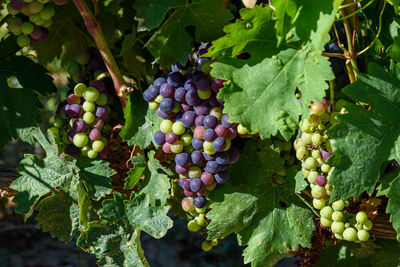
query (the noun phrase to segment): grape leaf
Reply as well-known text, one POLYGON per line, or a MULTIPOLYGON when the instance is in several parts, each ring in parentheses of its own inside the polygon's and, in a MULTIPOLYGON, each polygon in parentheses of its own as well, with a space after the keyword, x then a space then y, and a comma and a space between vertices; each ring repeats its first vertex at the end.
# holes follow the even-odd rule
POLYGON ((114 198, 110 199, 107 199, 102 202, 103 208, 99 210, 100 218, 102 220, 113 221, 117 221, 123 219, 126 217, 125 210, 125 202, 126 202, 125 198, 122 194, 118 192, 113 192, 114 198))
POLYGON ((125 179, 124 189, 128 190, 130 189, 134 189, 134 188, 139 181, 141 176, 142 176, 146 168, 147 164, 142 154, 138 154, 138 155, 133 157, 132 160, 134 167, 128 171, 128 175, 125 179))
POLYGON ((390 219, 392 223, 394 228, 398 234, 397 235, 397 240, 400 240, 400 179, 398 176, 390 185, 388 196, 389 199, 386 211, 391 214, 390 219))
MULTIPOLYGON (((178 61, 182 63, 186 62, 188 56, 192 51, 192 42, 206 42, 214 40, 222 34, 221 28, 227 24, 232 17, 231 13, 221 5, 222 1, 210 0, 196 0, 186 4, 186 1, 179 1, 173 6, 174 10, 160 28, 150 39, 147 44, 150 51, 163 68, 178 61), (190 25, 195 27, 194 40, 187 30, 190 25)), ((146 14, 153 12, 154 8, 150 8, 142 11, 143 6, 138 6, 138 14, 146 14)), ((155 0, 145 2, 151 6, 161 1, 155 0)), ((153 15, 151 15, 150 24, 154 26, 158 21, 153 20, 153 15)), ((170 2, 166 2, 165 6, 168 6, 170 2)), ((163 7, 160 11, 166 10, 163 7)), ((142 25, 148 22, 143 21, 142 25)), ((146 18, 150 18, 150 16, 146 15, 146 18)))
POLYGON ((154 111, 149 108, 147 103, 139 92, 135 91, 135 92, 131 94, 128 102, 125 109, 124 108, 125 125, 121 132, 121 136, 123 140, 128 142, 129 145, 139 145, 142 149, 146 149, 151 145, 153 140, 153 136, 159 127, 161 120, 154 111))
POLYGON ((270 149, 267 142, 259 143, 247 141, 238 163, 234 164, 229 171, 231 177, 229 183, 211 193, 209 197, 213 202, 207 215, 211 221, 208 227, 208 239, 221 238, 233 232, 238 234, 239 244, 248 246, 244 252, 245 263, 251 263, 255 266, 261 266, 272 265, 277 259, 287 255, 289 250, 296 250, 299 245, 310 248, 312 232, 314 228, 311 211, 304 207, 295 194, 296 181, 294 177, 297 172, 295 167, 288 169, 284 185, 271 185, 271 176, 283 167, 284 161, 277 152, 270 149), (248 166, 263 166, 263 168, 250 167, 248 166))
POLYGON ((335 187, 331 197, 333 201, 342 198, 358 197, 364 191, 372 193, 380 175, 380 170, 383 162, 394 159, 399 162, 400 158, 399 146, 400 122, 400 100, 399 79, 400 69, 395 69, 390 73, 382 69, 376 64, 369 64, 370 75, 360 74, 357 82, 344 88, 343 92, 357 102, 369 105, 369 109, 349 103, 346 107, 348 113, 338 116, 339 123, 328 131, 328 135, 337 140, 335 145, 338 150, 330 161, 335 167, 330 176, 330 182, 335 187))
POLYGON ((241 19, 224 28, 227 35, 214 42, 207 56, 216 58, 218 62, 213 64, 212 75, 227 81, 217 97, 225 101, 224 112, 230 113, 230 121, 241 123, 251 131, 259 131, 261 138, 266 138, 279 132, 287 139, 293 135, 297 127, 299 115, 308 115, 307 106, 313 101, 321 101, 325 94, 324 89, 328 88, 326 80, 334 79, 327 58, 322 57, 320 52, 311 50, 300 42, 297 48, 292 44, 282 44, 280 48, 276 48, 276 38, 272 31, 275 23, 271 19, 271 8, 256 6, 252 9, 242 9, 241 14, 241 19), (250 53, 250 59, 246 60, 233 58, 243 53, 250 53), (297 88, 302 94, 302 104, 296 99, 295 94, 297 88))

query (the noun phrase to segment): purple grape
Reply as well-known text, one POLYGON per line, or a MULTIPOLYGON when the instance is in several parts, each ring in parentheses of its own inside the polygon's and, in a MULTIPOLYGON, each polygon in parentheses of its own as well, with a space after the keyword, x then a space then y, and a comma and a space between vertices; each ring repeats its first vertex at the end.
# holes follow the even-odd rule
POLYGON ((162 84, 166 83, 166 82, 165 78, 159 77, 161 78, 157 78, 154 82, 153 85, 156 86, 160 87, 162 84))
POLYGON ((173 98, 175 93, 175 90, 173 86, 167 83, 165 83, 160 86, 160 95, 164 97, 165 98, 173 98))
POLYGON ((183 114, 184 113, 180 112, 176 114, 175 120, 177 121, 181 121, 183 114))
POLYGON ((218 170, 223 171, 224 171, 228 169, 231 165, 232 164, 226 164, 224 165, 220 165, 220 169, 218 170))
POLYGON ((92 140, 99 140, 101 137, 101 133, 97 128, 93 128, 90 132, 89 134, 89 138, 92 140))
POLYGON ((154 137, 154 142, 158 145, 163 145, 165 142, 165 134, 160 130, 159 130, 155 132, 154 137))
POLYGON ((187 166, 183 167, 176 164, 175 169, 175 171, 179 174, 187 174, 189 171, 189 166, 187 166))
POLYGON ((73 130, 69 130, 67 133, 67 138, 69 142, 70 140, 71 144, 73 141, 74 135, 75 137, 75 132, 73 130))
POLYGON ((41 27, 35 27, 33 31, 30 35, 33 39, 39 40, 41 38, 43 31, 41 27))
POLYGON ((73 157, 78 157, 80 153, 80 149, 74 145, 72 144, 68 144, 70 145, 67 145, 65 149, 65 153, 73 157))
POLYGON ((83 110, 81 106, 77 104, 74 104, 70 105, 66 105, 65 108, 65 115, 70 118, 78 118, 83 114, 83 110))
POLYGON ((167 82, 171 85, 175 87, 179 87, 182 86, 184 81, 183 78, 182 74, 179 72, 170 72, 168 75, 167 82))
POLYGON ((204 172, 202 173, 200 178, 204 185, 205 183, 206 187, 208 185, 213 184, 211 183, 215 180, 214 179, 213 175, 207 172, 204 172))
POLYGON ((89 68, 93 71, 100 70, 102 69, 102 65, 103 63, 100 59, 96 58, 92 58, 89 62, 88 67, 89 65, 89 68))
POLYGON ((228 128, 228 134, 227 132, 226 138, 230 139, 230 140, 234 139, 237 135, 237 128, 235 127, 233 128, 228 128))
MULTIPOLYGON (((220 152, 224 150, 226 146, 226 142, 224 138, 222 137, 217 137, 213 142, 213 148, 218 152, 220 152)), ((210 130, 212 129, 208 129, 205 131, 210 130)))
POLYGON ((216 160, 216 156, 214 155, 209 155, 204 152, 203 151, 203 156, 206 161, 214 161, 216 160))
POLYGON ((228 152, 220 152, 222 153, 217 153, 216 156, 216 162, 221 165, 223 165, 228 164, 230 160, 230 156, 228 152))
POLYGON ((324 149, 322 150, 321 151, 321 156, 323 160, 324 161, 325 161, 333 154, 329 152, 325 149, 324 149))
POLYGON ((210 173, 213 174, 217 173, 219 170, 220 165, 215 161, 208 161, 206 164, 205 171, 210 173))
POLYGON ((322 187, 326 185, 327 184, 327 180, 325 176, 320 175, 318 176, 317 177, 315 181, 317 185, 322 187))
POLYGON ((164 113, 168 113, 167 114, 172 112, 175 106, 175 102, 174 101, 172 98, 164 98, 160 103, 160 108, 164 113))
POLYGON ((233 164, 237 162, 239 160, 240 154, 239 150, 236 148, 232 146, 229 150, 228 152, 229 154, 229 164, 233 164))
POLYGON ((195 81, 196 87, 197 85, 198 90, 204 91, 208 91, 211 90, 211 82, 210 78, 206 75, 202 75, 196 80, 195 81))
POLYGON ((202 208, 206 205, 206 201, 205 197, 201 196, 198 196, 194 197, 193 201, 193 205, 198 208, 202 208))
POLYGON ((11 7, 15 10, 21 10, 24 6, 24 0, 11 0, 10 3, 11 7))
POLYGON ((207 129, 205 132, 204 130, 203 137, 205 141, 210 141, 210 142, 214 140, 216 137, 215 131, 212 129, 207 129))
POLYGON ((200 150, 196 150, 191 153, 191 160, 193 163, 194 164, 198 165, 202 164, 204 159, 203 154, 200 150))
POLYGON ((147 89, 149 93, 149 95, 150 95, 152 99, 154 99, 159 95, 160 91, 160 87, 156 86, 151 86, 147 89))
POLYGON ((222 184, 227 182, 229 178, 229 173, 225 170, 226 171, 221 171, 215 174, 214 177, 214 178, 217 183, 218 184, 222 184))
POLYGON ((214 107, 218 107, 220 104, 217 99, 215 93, 213 93, 207 100, 210 105, 210 106, 214 107))
POLYGON ((168 132, 170 133, 166 134, 165 139, 165 141, 169 143, 170 144, 171 144, 175 143, 178 139, 178 135, 173 132, 168 132))
POLYGON ((190 179, 183 179, 181 183, 182 188, 185 190, 190 190, 190 179))
POLYGON ((217 126, 218 122, 217 118, 215 116, 211 115, 207 115, 204 119, 203 122, 205 127, 210 129, 214 129, 217 126))
POLYGON ((228 131, 227 127, 226 129, 222 124, 220 124, 216 126, 214 130, 215 130, 216 134, 221 137, 225 137, 227 135, 228 131))
POLYGON ((173 72, 178 72, 181 70, 176 66, 178 65, 171 65, 171 67, 170 67, 173 72))
POLYGON ((203 121, 205 117, 206 116, 200 115, 196 117, 195 122, 195 126, 204 126, 203 121))
POLYGON ((72 128, 74 132, 79 133, 84 132, 86 129, 86 124, 84 120, 79 118, 80 119, 78 119, 73 122, 73 126, 72 128))
POLYGON ((228 122, 229 117, 229 113, 228 115, 227 113, 223 115, 221 119, 221 122, 224 127, 228 128, 232 127, 232 124, 228 122))
POLYGON ((190 184, 190 188, 192 192, 197 192, 195 193, 199 192, 203 185, 201 180, 198 178, 193 178, 195 179, 191 179, 190 184))
POLYGON ((182 167, 185 167, 189 165, 190 161, 190 155, 188 153, 184 152, 182 153, 176 154, 175 159, 176 164, 182 167))
POLYGON ((199 150, 203 148, 203 141, 195 137, 193 137, 192 140, 192 145, 194 149, 199 150))
POLYGON ((176 89, 174 96, 175 100, 182 103, 183 101, 184 103, 185 99, 186 92, 185 88, 181 87, 180 87, 176 89))
POLYGON ((224 84, 222 84, 226 81, 217 78, 215 79, 214 79, 212 83, 211 88, 214 92, 218 93, 220 89, 224 87, 224 84))
POLYGON ((169 116, 170 115, 166 113, 161 110, 160 108, 161 107, 157 108, 156 113, 160 118, 167 119, 169 116))
POLYGON ((143 97, 146 102, 149 102, 154 100, 154 99, 150 94, 150 93, 149 89, 146 89, 143 94, 143 97))
POLYGON ((100 80, 97 80, 93 81, 91 86, 97 89, 100 93, 107 94, 108 92, 106 86, 104 82, 100 80))
POLYGON ((185 98, 186 103, 191 106, 194 106, 200 103, 201 101, 201 99, 199 98, 196 90, 191 90, 186 93, 185 98))
POLYGON ((181 106, 181 110, 184 112, 188 111, 192 111, 192 106, 188 105, 184 103, 182 103, 181 106))
POLYGON ((196 113, 192 111, 186 111, 183 115, 181 120, 184 126, 189 128, 190 127, 194 126, 194 122, 196 117, 196 113))
POLYGON ((44 28, 42 28, 42 34, 39 40, 39 41, 43 41, 47 39, 49 34, 49 33, 48 29, 44 28))
POLYGON ((184 84, 184 89, 185 87, 186 91, 197 90, 197 88, 194 82, 190 79, 186 80, 184 84))
POLYGON ((189 197, 193 197, 196 196, 196 193, 191 191, 192 190, 184 190, 184 192, 185 196, 189 197))
POLYGON ((81 100, 82 99, 78 96, 74 94, 70 94, 67 98, 67 103, 70 105, 76 104, 80 104, 81 100))
POLYGON ((96 128, 100 130, 103 129, 104 125, 104 121, 99 118, 95 118, 94 122, 92 123, 92 127, 96 128))
POLYGON ((102 120, 106 120, 107 119, 109 114, 106 108, 101 106, 98 106, 95 111, 95 116, 102 119, 102 120))
POLYGON ((162 149, 164 153, 168 154, 172 153, 170 144, 169 144, 165 142, 162 146, 162 149))
POLYGON ((201 102, 200 104, 194 107, 194 111, 195 111, 197 115, 206 115, 210 110, 210 108, 207 102, 201 102))

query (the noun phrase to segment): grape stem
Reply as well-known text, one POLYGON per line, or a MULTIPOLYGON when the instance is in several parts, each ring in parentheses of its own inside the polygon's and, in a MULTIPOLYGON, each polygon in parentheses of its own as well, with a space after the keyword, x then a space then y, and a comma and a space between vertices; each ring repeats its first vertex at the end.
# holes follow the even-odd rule
POLYGON ((334 57, 342 59, 346 59, 346 58, 343 54, 339 53, 332 53, 322 52, 322 56, 330 57, 334 57))
POLYGON ((88 31, 91 35, 94 40, 99 51, 112 78, 116 93, 120 99, 122 106, 125 108, 129 93, 131 93, 133 89, 127 86, 120 71, 108 45, 98 22, 87 4, 85 0, 73 0, 75 5, 80 13, 85 23, 86 27, 88 31))

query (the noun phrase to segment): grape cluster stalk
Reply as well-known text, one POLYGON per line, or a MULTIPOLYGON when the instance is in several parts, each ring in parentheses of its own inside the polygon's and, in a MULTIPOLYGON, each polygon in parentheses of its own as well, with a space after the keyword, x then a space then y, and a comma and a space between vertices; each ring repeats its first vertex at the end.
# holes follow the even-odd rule
MULTIPOLYGON (((302 120, 300 136, 294 143, 297 159, 302 162, 302 174, 309 182, 313 199, 313 205, 319 212, 321 225, 325 227, 330 227, 336 239, 358 242, 369 240, 370 235, 368 231, 372 228, 372 222, 368 218, 366 212, 360 210, 356 215, 345 209, 350 205, 347 200, 340 199, 331 203, 329 198, 334 187, 329 184, 330 175, 333 169, 326 161, 336 152, 335 141, 326 134, 326 130, 338 122, 336 118, 339 112, 328 112, 331 108, 328 102, 325 100, 320 103, 313 103, 310 107, 310 118, 302 120)), ((346 112, 344 108, 346 100, 339 100, 336 104, 336 109, 342 112, 346 112)))
POLYGON ((49 29, 52 24, 52 19, 55 12, 53 4, 59 5, 63 5, 67 3, 67 0, 56 0, 52 1, 48 0, 12 0, 7 3, 7 9, 11 17, 7 20, 8 30, 17 37, 17 44, 21 47, 25 47, 40 41, 46 40, 49 34, 49 29))
MULTIPOLYGON (((217 94, 223 86, 223 80, 213 78, 209 75, 211 59, 201 56, 207 52, 208 44, 200 45, 198 52, 190 56, 184 67, 180 64, 173 65, 166 78, 157 78, 154 82, 143 94, 144 99, 149 102, 149 107, 156 111, 157 115, 163 119, 160 125, 160 129, 154 134, 154 142, 158 145, 162 146, 162 150, 166 153, 175 155, 175 171, 180 177, 179 184, 183 189, 186 197, 182 200, 182 209, 190 214, 192 218, 187 224, 189 231, 197 231, 206 226, 209 222, 205 215, 210 204, 207 198, 207 192, 212 190, 218 185, 226 183, 230 178, 227 169, 239 160, 239 150, 232 145, 232 140, 239 134, 247 135, 247 129, 240 125, 229 122, 229 115, 222 112, 224 104, 217 98, 217 94)), ((202 243, 203 250, 208 250, 217 244, 218 240, 207 240, 202 243)))

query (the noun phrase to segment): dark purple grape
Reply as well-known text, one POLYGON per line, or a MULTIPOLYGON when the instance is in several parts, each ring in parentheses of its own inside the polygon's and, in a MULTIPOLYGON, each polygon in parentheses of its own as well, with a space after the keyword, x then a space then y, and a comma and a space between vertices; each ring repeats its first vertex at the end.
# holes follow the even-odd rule
POLYGON ((224 127, 228 128, 232 127, 232 124, 228 122, 229 117, 229 113, 228 115, 227 113, 223 115, 221 119, 221 122, 224 127))
POLYGON ((208 115, 204 118, 203 123, 206 128, 213 129, 217 126, 218 122, 217 118, 214 116, 212 115, 208 115))
POLYGON ((225 137, 226 136, 228 132, 228 128, 226 128, 221 124, 220 124, 216 126, 214 130, 215 130, 216 134, 221 137, 225 137))
POLYGON ((184 80, 182 74, 179 72, 170 72, 168 75, 167 82, 173 86, 176 87, 181 87, 183 84, 184 80))
POLYGON ((192 145, 194 149, 199 150, 203 148, 203 141, 199 139, 198 139, 195 137, 193 137, 192 141, 192 145))
MULTIPOLYGON (((217 137, 213 142, 213 148, 218 152, 220 152, 224 150, 226 146, 226 142, 224 138, 222 137, 217 137)), ((210 130, 212 129, 207 129, 210 130)))
POLYGON ((100 59, 96 58, 92 58, 89 62, 89 68, 93 71, 100 70, 102 69, 102 65, 103 63, 100 59))
POLYGON ((207 100, 210 105, 210 106, 215 107, 217 107, 221 104, 218 101, 216 96, 214 92, 207 100))
POLYGON ((194 197, 193 201, 193 205, 198 208, 203 208, 206 204, 206 200, 204 196, 197 196, 195 197, 194 197))
POLYGON ((178 65, 171 65, 171 67, 170 67, 173 73, 174 72, 178 72, 181 70, 176 66, 178 65))
POLYGON ((217 78, 215 79, 214 79, 211 85, 211 88, 214 92, 218 93, 220 89, 224 87, 224 82, 226 81, 217 78))
POLYGON ((157 87, 159 87, 163 84, 167 82, 166 81, 165 78, 159 77, 161 78, 157 78, 154 82, 153 85, 157 87))
POLYGON ((107 94, 108 92, 106 86, 104 82, 100 80, 97 80, 93 81, 91 86, 97 89, 100 93, 107 94))
POLYGON ((159 108, 165 113, 171 113, 173 110, 175 106, 175 103, 173 99, 171 98, 164 98, 160 103, 159 108))
POLYGON ((150 93, 149 89, 146 89, 143 94, 143 97, 145 101, 149 102, 154 100, 154 99, 150 94, 150 93))
POLYGON ((331 62, 330 66, 335 75, 337 75, 341 73, 344 73, 345 69, 345 64, 344 60, 337 58, 336 58, 333 57, 328 60, 331 62))
POLYGON ((175 120, 177 121, 181 121, 183 114, 184 113, 180 112, 176 114, 175 120))
POLYGON ((160 94, 160 87, 156 86, 150 86, 146 91, 148 90, 149 92, 149 94, 153 100, 154 99, 160 94))
POLYGON ((73 139, 76 133, 72 130, 69 130, 67 133, 67 136, 68 142, 69 140, 72 144, 73 140, 73 139))
POLYGON ((73 122, 73 126, 72 128, 74 132, 79 133, 84 132, 86 129, 86 124, 84 120, 80 118, 78 119, 73 122))
POLYGON ((101 133, 97 128, 93 128, 90 132, 89 134, 89 138, 92 140, 99 140, 101 137, 101 133))
POLYGON ((176 101, 181 102, 181 103, 185 101, 185 98, 186 92, 185 88, 181 87, 177 88, 174 94, 174 97, 176 101))
POLYGON ((203 156, 206 161, 214 161, 216 160, 216 156, 214 155, 209 155, 204 152, 203 151, 203 156))
POLYGON ((109 113, 105 107, 99 106, 98 106, 95 111, 95 116, 102 119, 102 120, 106 120, 108 117, 109 113))
POLYGON ((33 31, 30 35, 33 39, 39 40, 41 38, 43 31, 41 27, 35 27, 33 31))
POLYGON ((181 105, 181 110, 184 112, 188 111, 192 111, 193 109, 191 108, 193 107, 187 104, 183 103, 181 105))
POLYGON ((77 104, 74 104, 70 105, 66 105, 65 108, 65 115, 70 118, 78 118, 83 114, 83 110, 81 106, 77 104))
POLYGON ((237 162, 239 159, 240 153, 238 149, 232 146, 228 151, 229 155, 229 164, 233 164, 237 162))
POLYGON ((42 34, 39 40, 39 41, 43 41, 47 39, 49 34, 49 33, 48 29, 44 28, 42 28, 42 34))
POLYGON ((173 98, 175 93, 175 90, 173 86, 167 83, 165 83, 160 86, 160 95, 164 97, 165 98, 173 98))
POLYGON ((67 145, 65 149, 65 153, 73 157, 78 157, 80 153, 80 149, 74 145, 72 144, 68 144, 70 145, 67 145))
POLYGON ((223 171, 224 171, 228 169, 231 165, 232 164, 226 164, 224 165, 220 165, 220 169, 218 170, 223 171))
POLYGON ((175 171, 179 174, 187 174, 189 171, 189 166, 187 166, 183 167, 176 164, 175 169, 175 171))
POLYGON ((225 170, 226 171, 221 171, 215 174, 214 173, 214 178, 217 183, 218 184, 222 184, 227 182, 229 178, 229 173, 225 170))
POLYGON ((10 3, 11 7, 15 10, 21 10, 24 6, 24 0, 11 0, 10 3))
POLYGON ((217 153, 216 156, 216 162, 221 165, 224 165, 229 163, 230 161, 230 156, 228 152, 220 152, 222 153, 217 153))
POLYGON ((178 135, 173 132, 168 132, 170 133, 166 134, 165 139, 165 141, 169 143, 170 144, 171 144, 175 143, 178 139, 178 135))
POLYGON ((196 113, 193 111, 185 111, 183 115, 181 121, 185 127, 189 127, 187 128, 194 126, 195 119, 196 117, 196 113))
POLYGON ((220 165, 215 161, 208 161, 206 164, 205 171, 210 173, 213 174, 217 173, 219 170, 220 165))
POLYGON ((196 117, 195 122, 195 126, 204 126, 203 121, 205 117, 206 116, 200 115, 196 117))
POLYGON ((99 118, 97 118, 93 121, 92 126, 92 127, 96 128, 100 130, 103 129, 104 125, 104 121, 99 118))
POLYGON ((231 140, 235 138, 237 134, 237 128, 235 127, 233 128, 228 128, 228 132, 226 136, 226 138, 230 139, 231 140))
POLYGON ((155 132, 154 137, 154 142, 158 145, 163 145, 165 142, 165 134, 160 130, 159 130, 155 132))
POLYGON ((190 190, 190 179, 183 179, 181 183, 182 188, 185 190, 190 190))
POLYGON ((157 108, 156 113, 160 118, 167 119, 169 116, 170 115, 166 113, 161 110, 160 108, 161 107, 157 108))
POLYGON ((194 82, 194 81, 191 80, 191 79, 187 79, 189 80, 186 80, 184 84, 184 89, 185 87, 186 91, 197 90, 197 88, 194 82))
POLYGON ((98 153, 98 156, 101 158, 105 158, 109 155, 110 151, 111 150, 107 147, 105 147, 102 151, 98 153))
POLYGON ((204 131, 203 136, 204 140, 207 141, 214 141, 214 140, 216 137, 215 131, 212 129, 206 129, 208 130, 204 131))
POLYGON ((194 109, 195 113, 198 115, 205 115, 210 111, 210 107, 207 102, 201 102, 200 104, 195 106, 194 109))
POLYGON ((197 85, 198 90, 204 91, 208 91, 211 90, 211 84, 212 82, 208 75, 200 75, 195 81, 196 87, 197 85))
POLYGON ((201 101, 201 99, 199 98, 196 90, 191 90, 186 93, 185 98, 186 103, 191 106, 194 106, 200 103, 201 101))
POLYGON ((192 192, 196 192, 197 193, 202 188, 203 184, 199 178, 193 178, 195 179, 191 179, 190 184, 190 188, 192 192))
POLYGON ((190 155, 187 153, 183 152, 183 153, 176 154, 175 159, 176 164, 182 167, 185 167, 189 165, 190 161, 190 155))
POLYGON ((191 153, 191 160, 193 163, 194 164, 198 165, 202 164, 204 159, 203 154, 200 150, 196 150, 191 153))

